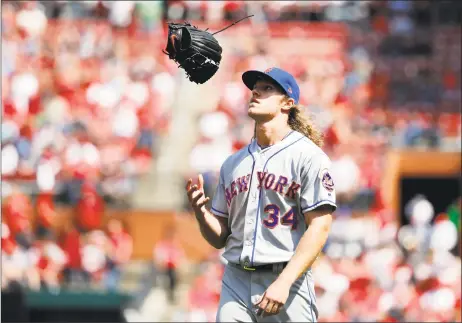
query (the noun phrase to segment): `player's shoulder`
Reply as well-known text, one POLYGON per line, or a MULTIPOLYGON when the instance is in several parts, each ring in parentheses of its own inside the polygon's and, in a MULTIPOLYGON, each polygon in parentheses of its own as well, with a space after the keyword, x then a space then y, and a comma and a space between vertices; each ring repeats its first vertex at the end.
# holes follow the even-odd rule
POLYGON ((242 162, 242 160, 251 156, 249 149, 249 145, 247 145, 242 148, 226 158, 222 165, 222 169, 224 168, 229 169, 234 167, 242 162))
POLYGON ((322 148, 317 145, 310 139, 306 137, 304 137, 301 141, 301 145, 303 145, 301 151, 302 156, 307 160, 316 159, 324 159, 328 161, 330 161, 330 159, 326 153, 322 150, 322 148))

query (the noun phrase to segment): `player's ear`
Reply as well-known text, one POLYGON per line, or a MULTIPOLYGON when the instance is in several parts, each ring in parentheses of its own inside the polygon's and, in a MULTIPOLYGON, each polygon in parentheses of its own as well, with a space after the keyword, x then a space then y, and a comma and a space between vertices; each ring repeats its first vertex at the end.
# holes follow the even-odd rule
POLYGON ((295 103, 294 99, 290 98, 286 96, 283 98, 282 105, 282 110, 288 113, 290 110, 295 104, 295 103))

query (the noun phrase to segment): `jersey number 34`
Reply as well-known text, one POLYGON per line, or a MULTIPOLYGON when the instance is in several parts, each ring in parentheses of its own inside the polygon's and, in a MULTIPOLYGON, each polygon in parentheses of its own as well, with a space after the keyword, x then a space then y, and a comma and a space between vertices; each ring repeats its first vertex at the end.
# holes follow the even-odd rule
POLYGON ((264 212, 268 215, 266 219, 263 220, 263 224, 270 229, 273 229, 280 224, 282 225, 291 226, 291 230, 297 229, 297 217, 295 212, 293 208, 292 208, 282 216, 280 214, 280 209, 277 205, 273 204, 269 204, 264 208, 264 212))

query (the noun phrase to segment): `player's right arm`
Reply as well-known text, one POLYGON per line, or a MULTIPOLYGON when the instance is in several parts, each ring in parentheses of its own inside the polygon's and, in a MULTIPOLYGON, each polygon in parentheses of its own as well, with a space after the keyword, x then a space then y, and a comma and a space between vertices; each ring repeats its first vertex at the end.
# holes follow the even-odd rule
POLYGON ((192 179, 188 180, 186 187, 188 198, 193 209, 202 235, 207 242, 216 249, 220 249, 224 247, 228 236, 229 236, 230 232, 228 228, 228 219, 223 217, 216 216, 207 209, 205 205, 210 199, 209 197, 205 197, 203 186, 203 178, 201 174, 198 175, 198 184, 192 185, 192 179))

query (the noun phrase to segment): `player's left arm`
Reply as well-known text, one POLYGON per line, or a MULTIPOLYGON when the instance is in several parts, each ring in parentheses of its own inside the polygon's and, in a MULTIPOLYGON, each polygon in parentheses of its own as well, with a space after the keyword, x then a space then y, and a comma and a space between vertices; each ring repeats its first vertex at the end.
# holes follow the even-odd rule
POLYGON ((297 279, 311 267, 326 243, 331 226, 332 220, 332 214, 336 208, 336 201, 333 181, 329 173, 330 161, 326 155, 321 154, 316 156, 304 163, 306 167, 302 171, 302 176, 300 200, 301 209, 307 226, 307 228, 300 240, 294 254, 282 272, 271 286, 267 290, 257 304, 261 312, 265 311, 265 315, 273 315, 278 313, 287 300, 289 294, 290 288, 297 279))
POLYGON ((331 161, 324 153, 313 156, 310 160, 310 163, 305 163, 306 167, 302 174, 302 178, 300 199, 300 203, 307 227, 307 229, 303 235, 292 258, 280 276, 280 279, 286 281, 291 285, 301 274, 305 272, 311 267, 324 246, 327 240, 332 221, 332 214, 336 208, 336 199, 333 180, 329 172, 331 161))
POLYGON ((257 314, 266 316, 278 314, 280 310, 287 300, 290 290, 290 288, 297 279, 310 268, 320 253, 327 239, 330 229, 332 221, 332 214, 334 210, 333 206, 326 204, 304 214, 308 228, 303 235, 297 247, 293 256, 277 279, 271 285, 262 296, 257 305, 257 314))
POLYGON ((286 267, 281 274, 278 279, 285 282, 290 286, 304 273, 311 267, 321 252, 327 240, 332 221, 332 215, 334 208, 330 205, 322 205, 314 210, 306 212, 304 215, 308 228, 303 235, 293 256, 286 267))

